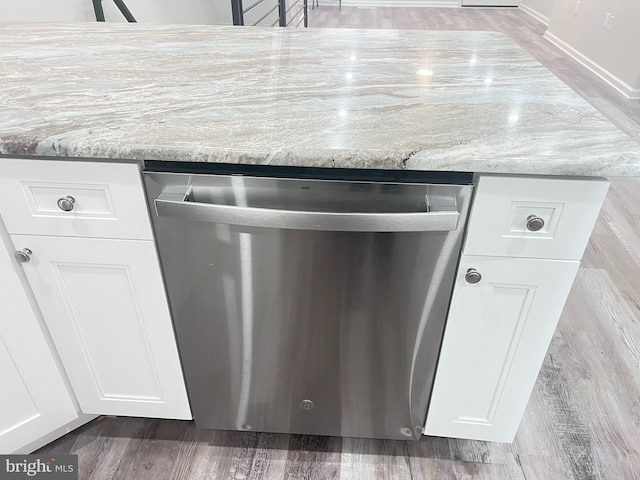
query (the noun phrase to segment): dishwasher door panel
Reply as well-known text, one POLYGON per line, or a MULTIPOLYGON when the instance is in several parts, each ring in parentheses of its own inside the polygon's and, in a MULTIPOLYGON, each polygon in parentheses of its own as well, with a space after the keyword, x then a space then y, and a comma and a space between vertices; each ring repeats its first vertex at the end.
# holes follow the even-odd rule
MULTIPOLYGON (((424 422, 459 252, 461 227, 454 232, 370 232, 320 231, 242 226, 154 216, 154 223, 191 403, 197 427, 207 428, 401 439, 419 438, 424 422)), ((150 186, 150 195, 158 195, 158 187, 150 186)))

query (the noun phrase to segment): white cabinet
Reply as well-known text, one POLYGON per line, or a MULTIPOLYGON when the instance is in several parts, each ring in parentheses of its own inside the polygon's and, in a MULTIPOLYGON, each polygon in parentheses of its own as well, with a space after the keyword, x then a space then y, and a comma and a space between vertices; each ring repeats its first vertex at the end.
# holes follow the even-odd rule
POLYGON ((456 278, 425 428, 426 435, 506 442, 513 441, 530 395, 579 266, 579 260, 587 243, 608 188, 608 180, 596 178, 567 178, 482 175, 476 181, 476 189, 462 254, 456 278), (474 278, 465 279, 471 268, 481 275, 480 282, 473 283, 474 278))
POLYGON ((579 265, 579 261, 570 261, 471 256, 463 255, 456 280, 426 426, 426 434, 430 435, 507 442, 513 440, 579 265), (468 269, 475 269, 483 277, 475 285, 464 280, 468 269))
POLYGON ((31 251, 28 261, 22 264, 28 280, 81 409, 83 413, 186 419, 192 419, 144 194, 139 164, 132 163, 15 159, 3 159, 0 163, 0 209, 15 249, 31 251))
POLYGON ((167 302, 165 298, 161 274, 154 244, 146 241, 12 235, 12 240, 17 249, 29 248, 32 252, 30 261, 24 264, 24 269, 71 382, 83 412, 88 413, 186 419, 191 418, 167 302))
MULTIPOLYGON (((24 288, 18 266, 8 249, 5 235, 0 231, 0 317, 0 454, 30 451, 24 448, 36 440, 77 419, 78 413, 41 328, 38 319, 24 288)), ((0 224, 0 230, 4 227, 0 224)))

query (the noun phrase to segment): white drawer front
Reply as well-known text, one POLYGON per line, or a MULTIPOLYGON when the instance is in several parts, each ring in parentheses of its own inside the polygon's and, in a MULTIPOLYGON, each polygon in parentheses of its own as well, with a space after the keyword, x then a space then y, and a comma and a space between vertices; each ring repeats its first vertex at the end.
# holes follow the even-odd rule
POLYGON ((0 164, 0 200, 2 204, 2 214, 8 231, 13 234, 28 234, 137 239, 153 239, 138 166, 134 164, 85 162, 72 161, 15 159, 1 159, 0 164), (60 208, 58 201, 63 198, 71 200, 73 209, 66 211, 60 208))
POLYGON ((481 176, 478 184, 475 199, 472 207, 464 250, 466 255, 481 255, 580 260, 582 256, 608 189, 609 182, 604 179, 531 178, 500 176, 481 176), (529 218, 540 223, 528 225, 529 218))

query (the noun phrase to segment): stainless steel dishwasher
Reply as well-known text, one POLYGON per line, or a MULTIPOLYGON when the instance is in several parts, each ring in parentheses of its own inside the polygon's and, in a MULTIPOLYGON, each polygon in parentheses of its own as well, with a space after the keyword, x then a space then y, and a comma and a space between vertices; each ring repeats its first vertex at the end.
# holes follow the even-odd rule
POLYGON ((472 190, 470 174, 458 174, 235 166, 146 162, 145 182, 189 395, 196 426, 207 428, 399 439, 420 439, 426 415, 472 190))

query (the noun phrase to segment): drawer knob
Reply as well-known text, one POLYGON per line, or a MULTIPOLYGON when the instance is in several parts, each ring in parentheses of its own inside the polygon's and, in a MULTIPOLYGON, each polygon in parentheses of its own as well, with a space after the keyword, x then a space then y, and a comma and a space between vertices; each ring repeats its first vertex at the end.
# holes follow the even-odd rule
POLYGON ((465 278, 466 282, 470 284, 475 284, 479 283, 482 278, 482 275, 474 268, 469 268, 466 273, 465 278))
POLYGON ((26 263, 30 262, 31 256, 33 252, 29 248, 25 248, 23 249, 15 252, 14 255, 17 260, 22 263, 26 263))
POLYGON ((68 195, 64 197, 60 197, 57 201, 57 204, 60 209, 64 211, 72 211, 74 207, 75 202, 75 198, 69 195, 68 195))
POLYGON ((544 219, 541 218, 536 215, 530 215, 527 219, 527 223, 526 225, 528 230, 534 232, 540 231, 544 226, 545 224, 544 219))

